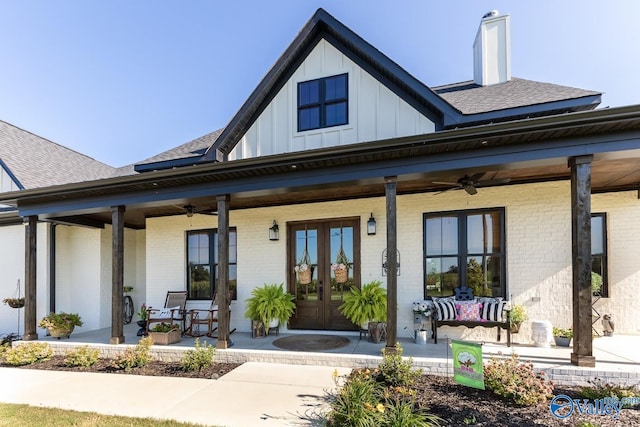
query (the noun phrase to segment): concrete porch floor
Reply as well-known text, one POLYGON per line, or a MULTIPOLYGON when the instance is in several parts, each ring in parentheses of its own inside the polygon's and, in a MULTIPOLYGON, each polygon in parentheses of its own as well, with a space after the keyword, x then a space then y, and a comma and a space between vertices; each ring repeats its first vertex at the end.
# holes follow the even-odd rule
MULTIPOLYGON (((360 339, 357 333, 329 331, 298 331, 278 335, 272 334, 263 338, 252 338, 249 332, 235 332, 231 334, 232 346, 228 349, 216 351, 216 361, 233 363, 262 362, 354 368, 361 367, 375 367, 381 361, 381 351, 386 343, 373 343, 364 338, 360 339), (272 344, 277 338, 301 333, 310 334, 317 333, 339 335, 349 338, 349 345, 338 349, 318 352, 298 352, 282 350, 272 344)), ((537 370, 543 371, 558 384, 572 384, 583 385, 596 378, 619 384, 640 384, 640 335, 618 335, 611 337, 598 337, 593 340, 593 353, 596 359, 596 368, 577 367, 570 364, 571 347, 535 347, 529 344, 519 344, 517 333, 510 348, 503 343, 483 342, 483 352, 485 360, 500 355, 507 356, 514 352, 519 355, 521 360, 532 362, 537 370)), ((405 330, 403 335, 399 335, 398 340, 404 350, 404 356, 412 357, 414 366, 421 368, 423 372, 441 375, 452 375, 451 353, 447 337, 439 334, 439 343, 416 344, 410 336, 411 332, 405 330)), ((58 354, 62 354, 71 347, 87 344, 100 349, 104 357, 111 357, 128 345, 135 345, 140 338, 136 335, 139 328, 134 324, 124 325, 125 345, 109 345, 110 328, 81 332, 74 332, 68 340, 41 336, 39 340, 49 342, 58 354)), ((181 342, 167 346, 154 345, 153 352, 161 360, 179 360, 183 352, 193 347, 195 338, 183 336, 181 342)), ((216 340, 205 336, 199 339, 215 346, 216 340)))

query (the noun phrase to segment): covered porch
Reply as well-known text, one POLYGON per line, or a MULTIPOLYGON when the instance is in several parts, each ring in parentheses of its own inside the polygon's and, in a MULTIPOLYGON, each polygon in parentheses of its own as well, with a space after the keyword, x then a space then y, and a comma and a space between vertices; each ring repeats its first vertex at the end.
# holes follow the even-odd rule
MULTIPOLYGON (((218 163, 209 163, 106 180, 66 185, 61 188, 27 190, 15 196, 20 215, 26 218, 25 339, 36 339, 36 225, 41 221, 89 226, 112 225, 111 299, 100 302, 111 305, 110 343, 129 343, 122 322, 123 267, 125 243, 123 229, 147 228, 148 219, 176 215, 176 206, 194 206, 217 213, 220 295, 226 298, 229 283, 228 246, 230 222, 236 213, 251 209, 292 207, 315 203, 349 201, 384 198, 384 248, 391 254, 403 243, 396 234, 403 210, 397 206, 398 197, 419 194, 437 194, 452 189, 441 182, 458 182, 462 175, 481 173, 490 180, 514 188, 534 183, 571 182, 565 197, 571 218, 561 218, 570 231, 564 240, 571 239, 572 309, 575 349, 569 354, 574 365, 595 366, 592 344, 590 267, 591 213, 590 197, 596 192, 635 191, 638 183, 637 157, 640 153, 640 109, 629 107, 446 131, 414 137, 380 141, 362 146, 349 146, 218 163)), ((402 325, 398 321, 398 275, 394 257, 390 257, 386 266, 386 286, 388 297, 388 333, 386 347, 393 348, 396 341, 402 340, 402 325)), ((237 335, 229 337, 230 325, 223 320, 219 326, 218 349, 237 350, 239 345, 237 335)), ((219 301, 221 319, 226 319, 227 300, 219 301)), ((414 265, 412 275, 423 276, 422 263, 414 265)), ((499 196, 487 206, 502 205, 499 196)), ((367 273, 378 275, 378 265, 367 273)), ((421 210, 428 211, 431 207, 425 203, 421 210)), ((287 275, 294 270, 287 265, 287 275)))

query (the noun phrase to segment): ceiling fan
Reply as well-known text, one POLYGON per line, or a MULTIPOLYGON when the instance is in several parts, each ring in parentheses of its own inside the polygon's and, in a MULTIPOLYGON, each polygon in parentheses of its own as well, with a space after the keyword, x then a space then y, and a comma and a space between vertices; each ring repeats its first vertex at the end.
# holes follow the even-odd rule
POLYGON ((455 182, 444 182, 434 181, 433 184, 448 185, 453 186, 438 193, 439 194, 446 191, 460 189, 464 189, 469 195, 473 195, 477 194, 477 187, 497 185, 505 184, 511 182, 510 178, 482 180, 479 179, 487 173, 485 172, 480 172, 469 176, 466 174, 455 182))
POLYGON ((196 207, 190 204, 188 204, 183 207, 182 208, 187 217, 191 217, 195 214, 217 215, 217 211, 213 209, 196 209, 196 207))

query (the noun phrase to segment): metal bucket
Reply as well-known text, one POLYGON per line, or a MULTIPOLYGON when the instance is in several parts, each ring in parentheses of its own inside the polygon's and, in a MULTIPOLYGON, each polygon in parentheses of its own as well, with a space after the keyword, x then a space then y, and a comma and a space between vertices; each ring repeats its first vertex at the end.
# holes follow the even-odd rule
POLYGON ((423 330, 416 330, 415 333, 415 340, 416 344, 421 344, 423 345, 427 343, 427 332, 429 331, 423 330))

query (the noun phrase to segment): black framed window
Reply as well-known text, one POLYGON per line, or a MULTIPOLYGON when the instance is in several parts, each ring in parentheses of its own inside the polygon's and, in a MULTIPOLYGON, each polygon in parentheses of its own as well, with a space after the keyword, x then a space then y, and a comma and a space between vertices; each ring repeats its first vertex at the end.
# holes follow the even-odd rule
POLYGON ((608 297, 609 293, 608 285, 607 258, 607 226, 605 213, 592 214, 591 221, 591 237, 592 273, 591 275, 593 295, 608 297))
POLYGON ((453 295, 453 289, 464 283, 472 289, 475 296, 507 297, 506 287, 505 214, 504 207, 478 210, 431 213, 424 213, 424 297, 443 296, 453 295))
POLYGON ((303 131, 348 124, 348 74, 334 76, 298 83, 298 131, 303 131))
MULTIPOLYGON (((211 300, 218 285, 218 234, 217 229, 187 231, 187 281, 188 299, 194 299, 211 300)), ((229 229, 229 288, 233 295, 232 299, 237 299, 237 234, 235 229, 229 229)))

